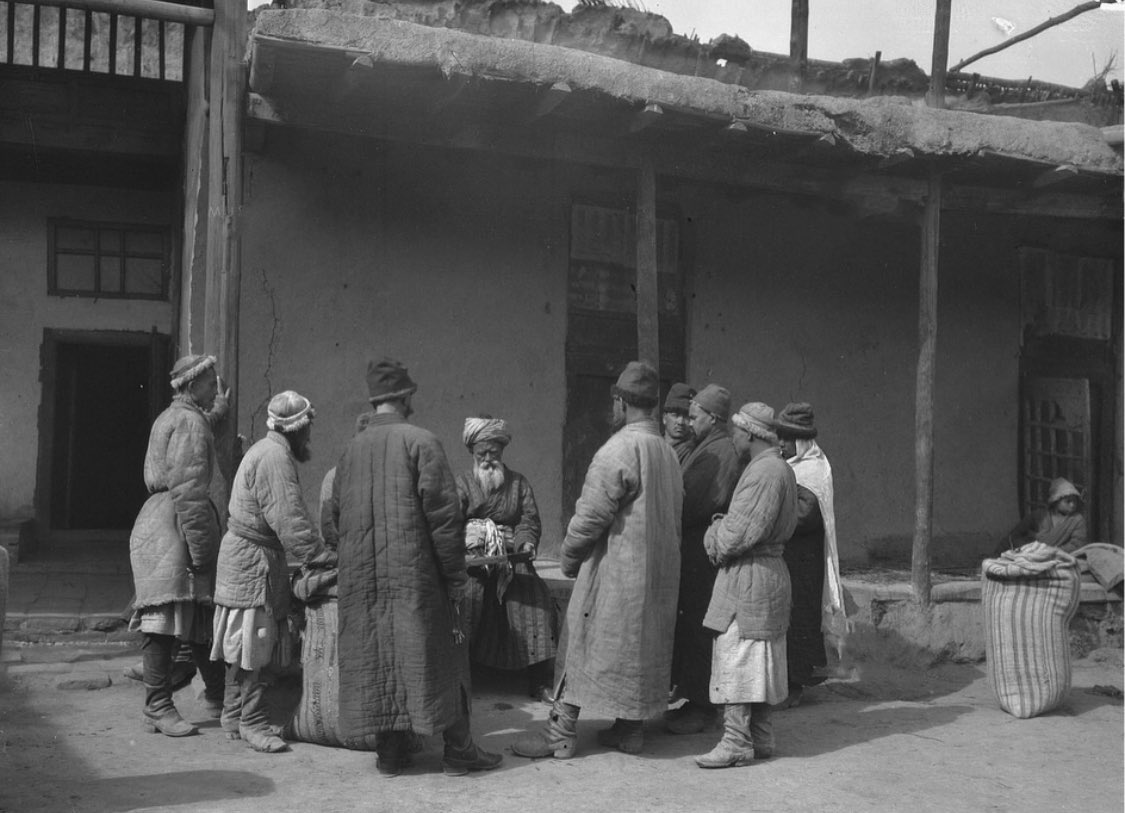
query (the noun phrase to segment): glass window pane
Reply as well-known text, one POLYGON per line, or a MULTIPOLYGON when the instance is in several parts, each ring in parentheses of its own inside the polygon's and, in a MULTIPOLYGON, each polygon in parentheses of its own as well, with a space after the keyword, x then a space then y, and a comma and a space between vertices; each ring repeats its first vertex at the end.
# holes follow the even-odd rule
POLYGON ((96 230, 87 228, 65 227, 57 227, 56 232, 56 250, 94 251, 96 247, 96 230))
POLYGON ((135 232, 131 231, 126 233, 126 251, 130 254, 157 254, 162 255, 164 251, 163 234, 156 232, 135 232))
POLYGON ((58 254, 56 260, 56 287, 62 291, 77 291, 92 292, 95 287, 94 277, 95 263, 95 257, 88 255, 58 254))
POLYGON ((100 257, 101 293, 121 293, 121 286, 120 259, 117 257, 100 257))
POLYGON ((100 249, 102 253, 121 254, 121 232, 114 230, 100 230, 100 249))
POLYGON ((163 262, 157 259, 144 259, 131 257, 126 259, 126 274, 125 289, 126 293, 153 296, 160 296, 164 293, 163 281, 164 283, 163 262))

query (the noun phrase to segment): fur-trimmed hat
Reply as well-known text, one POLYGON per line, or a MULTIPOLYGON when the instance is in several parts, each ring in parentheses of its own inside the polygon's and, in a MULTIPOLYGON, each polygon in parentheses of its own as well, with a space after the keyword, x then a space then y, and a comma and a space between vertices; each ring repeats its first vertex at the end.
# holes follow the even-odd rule
POLYGON ((775 415, 774 410, 766 404, 761 402, 747 402, 731 418, 732 423, 752 436, 770 443, 776 444, 778 439, 773 427, 775 415))
POLYGON ((407 368, 397 361, 384 357, 380 362, 369 362, 366 376, 369 393, 369 400, 372 404, 376 404, 387 401, 401 399, 417 390, 417 385, 408 375, 407 368))
POLYGON ((726 422, 730 418, 731 396, 729 390, 724 387, 714 384, 708 384, 696 394, 693 400, 701 408, 712 415, 721 422, 726 422))
POLYGON ((810 404, 802 402, 788 403, 782 410, 774 422, 775 428, 780 438, 811 439, 817 437, 817 430, 814 424, 814 416, 813 409, 810 404))
POLYGON ((681 382, 677 382, 670 387, 663 406, 663 412, 681 412, 686 413, 689 408, 691 399, 696 395, 696 390, 685 383, 681 382))
POLYGON ((214 355, 188 355, 179 359, 175 364, 170 373, 170 381, 172 388, 177 390, 196 378, 207 370, 215 367, 216 359, 214 355))
POLYGON ((639 408, 649 408, 654 407, 658 404, 659 382, 656 370, 650 365, 641 361, 630 361, 620 375, 612 390, 613 395, 621 397, 626 403, 639 408))
POLYGON ((315 415, 315 411, 307 398, 292 390, 288 390, 276 395, 270 400, 267 411, 266 427, 271 430, 283 433, 292 433, 310 424, 315 415))

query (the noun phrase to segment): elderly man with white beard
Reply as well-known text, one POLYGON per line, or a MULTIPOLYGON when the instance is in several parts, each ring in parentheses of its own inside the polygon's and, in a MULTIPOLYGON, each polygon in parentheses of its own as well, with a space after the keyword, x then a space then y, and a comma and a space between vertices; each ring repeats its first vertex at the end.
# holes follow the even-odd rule
POLYGON ((470 568, 466 604, 470 641, 470 658, 473 663, 501 670, 527 670, 529 695, 550 703, 558 625, 556 607, 547 585, 537 574, 531 561, 536 553, 542 529, 532 486, 523 475, 507 467, 501 460, 511 437, 506 421, 485 416, 466 418, 462 440, 473 456, 473 469, 457 475, 456 484, 466 523, 466 540, 475 548, 487 539, 503 544, 506 552, 531 554, 529 560, 470 568))

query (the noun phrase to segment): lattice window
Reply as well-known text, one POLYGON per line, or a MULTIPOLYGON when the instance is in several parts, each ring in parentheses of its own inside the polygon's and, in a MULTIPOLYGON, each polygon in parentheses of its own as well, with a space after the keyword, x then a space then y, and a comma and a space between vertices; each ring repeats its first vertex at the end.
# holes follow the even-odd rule
POLYGON ((1025 513, 1036 508, 1046 507, 1050 481, 1057 477, 1066 477, 1082 492, 1092 483, 1090 438, 1091 432, 1089 385, 1087 379, 1033 378, 1026 383, 1023 410, 1023 445, 1024 461, 1021 494, 1022 509, 1025 513))
POLYGON ((171 238, 169 228, 141 225, 94 223, 51 219, 48 223, 49 238, 48 291, 50 295, 167 300, 169 291, 171 262, 171 238))
POLYGON ((1057 335, 1099 340, 1111 339, 1114 302, 1114 265, 1110 259, 1068 255, 1040 249, 1022 248, 1020 252, 1021 276, 1021 316, 1024 327, 1031 326, 1037 335, 1057 335))

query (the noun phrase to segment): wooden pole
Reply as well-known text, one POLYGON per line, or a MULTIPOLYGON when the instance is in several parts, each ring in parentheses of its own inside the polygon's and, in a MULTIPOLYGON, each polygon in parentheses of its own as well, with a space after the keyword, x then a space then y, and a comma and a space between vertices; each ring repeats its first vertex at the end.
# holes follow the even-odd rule
POLYGON ((659 342, 659 321, 656 216, 655 171, 651 158, 646 155, 642 160, 638 176, 636 228, 637 254, 636 282, 637 304, 638 359, 651 364, 660 373, 659 342))
POLYGON ((941 202, 944 183, 937 169, 931 168, 928 193, 922 214, 921 265, 919 296, 919 347, 916 377, 915 451, 916 465, 915 488, 916 493, 912 561, 912 585, 915 600, 924 606, 931 604, 931 564, 930 549, 933 521, 933 479, 934 463, 933 440, 934 389, 937 329, 937 297, 941 202))
POLYGON ((187 25, 212 26, 215 19, 215 12, 210 9, 183 5, 161 0, 17 0, 23 4, 38 6, 61 7, 96 12, 102 12, 117 15, 129 15, 168 22, 175 22, 187 25))
POLYGON ((245 88, 243 57, 246 40, 246 9, 241 0, 215 0, 215 24, 211 31, 210 71, 209 75, 207 260, 204 314, 204 351, 217 355, 220 372, 231 388, 229 428, 216 439, 220 465, 228 478, 233 475, 234 441, 237 430, 238 404, 238 356, 239 302, 241 281, 240 262, 239 216, 242 198, 241 125, 245 88))
POLYGON ((195 321, 198 306, 196 292, 202 289, 206 280, 204 260, 205 256, 207 222, 204 177, 208 139, 208 118, 205 94, 207 70, 206 51, 207 32, 201 29, 185 30, 186 127, 184 133, 184 186, 179 317, 175 353, 180 356, 201 351, 202 333, 195 321))
POLYGON ((947 72, 951 13, 951 0, 936 0, 935 20, 930 87, 926 99, 929 106, 937 108, 945 108, 945 88, 947 72))
POLYGON ((803 89, 807 72, 808 52, 808 25, 809 9, 808 0, 791 0, 791 29, 790 50, 791 68, 794 73, 790 83, 790 90, 799 91, 803 89))

